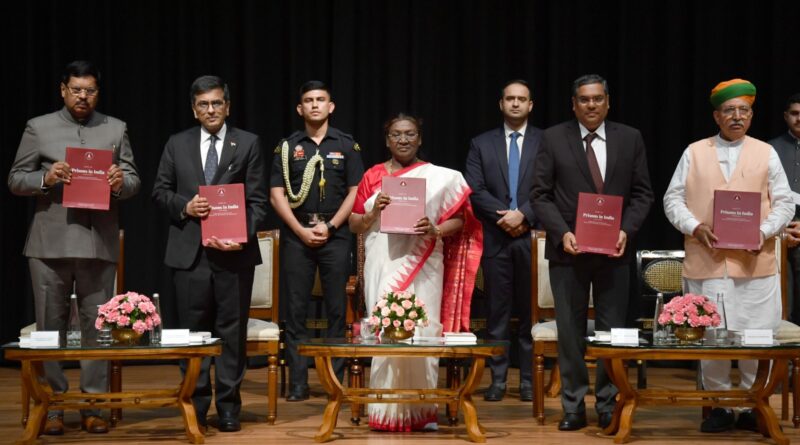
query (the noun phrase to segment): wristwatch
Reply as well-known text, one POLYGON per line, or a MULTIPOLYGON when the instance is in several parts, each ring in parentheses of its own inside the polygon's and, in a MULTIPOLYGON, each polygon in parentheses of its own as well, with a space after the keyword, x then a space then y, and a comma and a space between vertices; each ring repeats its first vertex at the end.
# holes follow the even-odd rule
POLYGON ((335 225, 330 221, 329 221, 325 223, 325 224, 327 228, 329 235, 333 235, 337 229, 335 225))

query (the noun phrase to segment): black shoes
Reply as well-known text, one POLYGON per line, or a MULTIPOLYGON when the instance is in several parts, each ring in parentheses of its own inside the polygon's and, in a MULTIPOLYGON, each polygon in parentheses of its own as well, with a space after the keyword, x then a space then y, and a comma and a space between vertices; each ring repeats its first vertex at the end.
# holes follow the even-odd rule
POLYGON ((530 382, 525 382, 520 384, 519 391, 520 397, 520 401, 533 401, 533 391, 532 386, 530 382))
POLYGON ((291 384, 286 399, 289 402, 303 401, 309 399, 309 388, 307 384, 291 384))
POLYGON ((236 432, 241 430, 241 426, 238 417, 232 414, 228 413, 220 413, 218 421, 218 428, 220 432, 236 432))
POLYGON ((756 416, 752 409, 748 409, 739 413, 739 415, 735 423, 735 428, 737 429, 758 432, 758 428, 756 416))
POLYGON ((506 391, 506 383, 492 383, 485 393, 484 396, 484 400, 492 402, 502 401, 505 395, 506 391))
POLYGON ((563 417, 558 426, 559 431, 575 431, 583 428, 587 426, 587 421, 585 413, 565 413, 563 417))
POLYGON ((613 412, 605 412, 603 413, 599 413, 598 418, 598 424, 601 429, 605 429, 611 424, 613 416, 613 412))
POLYGON ((701 432, 706 433, 718 433, 728 431, 734 428, 735 417, 732 410, 721 408, 714 408, 708 418, 703 421, 701 425, 701 432))

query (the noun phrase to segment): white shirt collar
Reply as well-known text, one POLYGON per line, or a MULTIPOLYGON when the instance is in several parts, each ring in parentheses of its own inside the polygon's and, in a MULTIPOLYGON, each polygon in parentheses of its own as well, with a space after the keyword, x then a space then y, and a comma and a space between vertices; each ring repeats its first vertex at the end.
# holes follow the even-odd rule
POLYGON ((523 126, 518 130, 514 130, 509 127, 507 123, 504 122, 503 126, 504 128, 504 132, 506 140, 508 140, 511 134, 515 131, 521 134, 520 138, 524 140, 526 130, 527 128, 527 122, 523 124, 523 126))
MULTIPOLYGON (((226 131, 227 131, 226 123, 224 123, 222 127, 216 134, 218 140, 223 141, 225 140, 226 131)), ((201 132, 201 144, 207 141, 212 134, 206 130, 202 125, 200 128, 201 132)))
MULTIPOLYGON (((602 122, 601 124, 594 132, 601 140, 606 141, 605 122, 602 122)), ((584 126, 578 121, 582 140, 591 132, 584 126)))
POLYGON ((737 148, 742 146, 746 137, 747 136, 743 137, 736 141, 728 141, 722 138, 720 134, 715 135, 715 144, 719 147, 724 147, 737 148))

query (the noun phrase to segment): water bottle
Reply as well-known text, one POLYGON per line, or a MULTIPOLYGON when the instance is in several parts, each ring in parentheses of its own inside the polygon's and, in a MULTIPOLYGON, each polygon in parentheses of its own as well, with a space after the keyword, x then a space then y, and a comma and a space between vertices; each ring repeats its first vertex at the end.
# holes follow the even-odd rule
POLYGON ((653 334, 653 344, 656 345, 666 344, 666 332, 665 327, 660 325, 658 322, 658 318, 662 312, 664 307, 664 300, 663 293, 658 292, 656 298, 655 309, 652 328, 653 334))
POLYGON ((73 293, 70 297, 70 309, 67 330, 67 347, 70 348, 81 347, 81 328, 80 317, 78 308, 77 295, 73 293))
POLYGON ((715 339, 717 343, 723 343, 727 341, 728 335, 727 324, 724 301, 724 296, 722 292, 718 292, 716 295, 716 300, 717 310, 720 316, 720 322, 719 326, 715 330, 715 339))
MULTIPOLYGON (((156 345, 160 345, 161 343, 162 332, 163 318, 161 323, 156 326, 155 325, 150 333, 151 344, 156 345)), ((158 293, 154 293, 152 298, 152 302, 155 307, 155 312, 161 319, 160 302, 160 297, 158 293)))

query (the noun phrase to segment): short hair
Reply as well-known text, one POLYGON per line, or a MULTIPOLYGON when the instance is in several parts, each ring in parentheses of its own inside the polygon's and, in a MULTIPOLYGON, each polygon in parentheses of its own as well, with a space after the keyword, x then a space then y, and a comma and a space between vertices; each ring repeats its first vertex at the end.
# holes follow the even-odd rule
POLYGON ((95 78, 98 87, 100 86, 101 80, 101 75, 99 71, 93 63, 85 60, 76 60, 67 64, 62 74, 61 82, 65 85, 67 85, 71 77, 86 77, 91 76, 95 78))
POLYGON ((573 83, 572 90, 572 98, 577 96, 578 89, 582 86, 590 84, 600 83, 603 87, 605 94, 607 95, 609 94, 609 90, 607 82, 604 78, 597 74, 587 74, 577 78, 573 83))
POLYGON ((398 122, 402 121, 406 121, 410 122, 415 126, 420 137, 422 136, 422 132, 423 120, 419 117, 401 112, 391 117, 385 122, 383 127, 384 131, 384 136, 388 137, 391 126, 398 122))
POLYGON ((301 85, 299 89, 298 99, 298 103, 302 102, 302 98, 304 94, 310 91, 317 90, 321 90, 326 91, 331 99, 332 101, 332 97, 330 89, 327 84, 322 81, 316 80, 310 80, 301 85))
POLYGON ((788 111, 790 109, 792 105, 796 103, 800 103, 800 93, 797 93, 792 95, 787 99, 785 109, 784 111, 788 111))
POLYGON ((514 79, 506 82, 502 87, 500 91, 500 97, 501 101, 504 98, 505 90, 507 87, 513 84, 519 84, 524 86, 529 91, 528 95, 529 99, 532 99, 532 92, 530 87, 527 81, 522 79, 514 79))
POLYGON ((194 80, 190 89, 190 102, 193 106, 197 95, 202 94, 215 89, 222 89, 225 102, 230 102, 230 95, 228 86, 221 77, 210 75, 203 75, 194 80))

